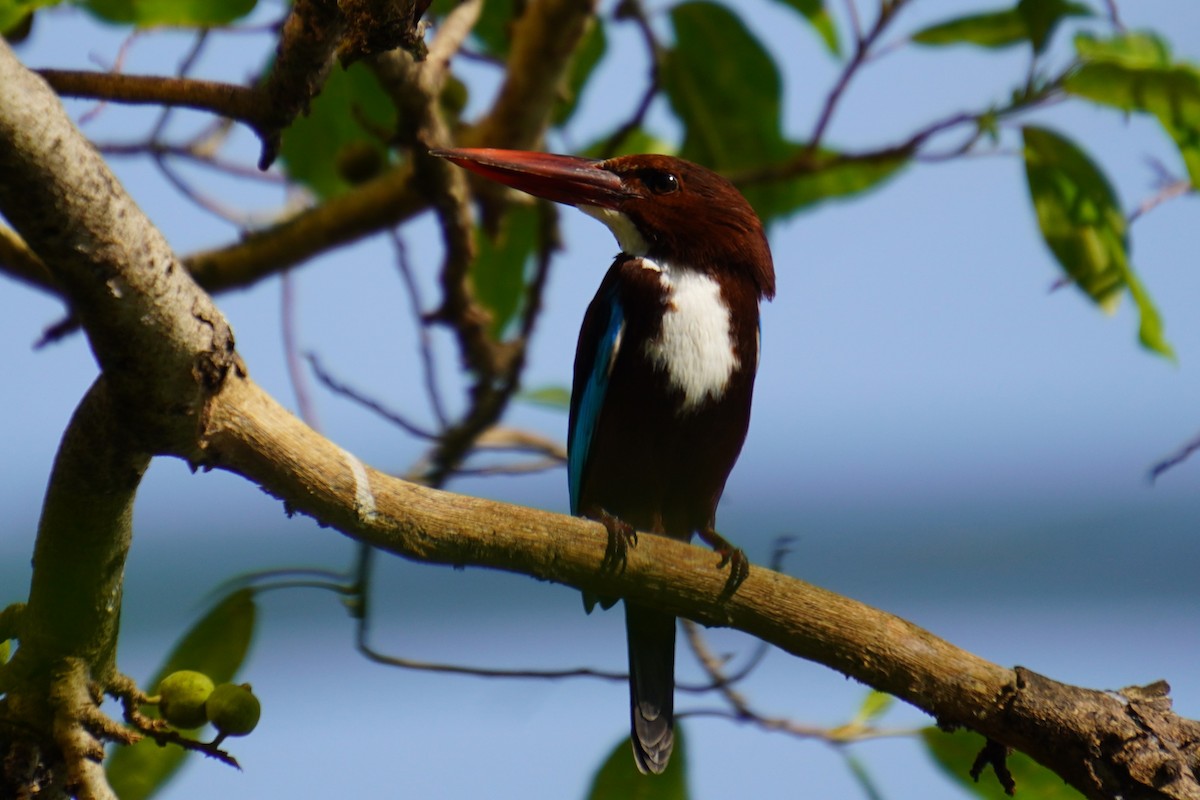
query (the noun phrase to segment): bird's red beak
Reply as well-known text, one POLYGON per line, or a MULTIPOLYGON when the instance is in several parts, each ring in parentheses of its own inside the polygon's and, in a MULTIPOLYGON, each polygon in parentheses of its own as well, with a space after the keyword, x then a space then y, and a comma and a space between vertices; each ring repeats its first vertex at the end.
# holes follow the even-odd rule
POLYGON ((530 194, 560 203, 577 206, 588 205, 614 209, 627 195, 618 175, 601 167, 602 161, 580 157, 527 151, 482 148, 432 149, 430 154, 447 159, 482 176, 530 194))

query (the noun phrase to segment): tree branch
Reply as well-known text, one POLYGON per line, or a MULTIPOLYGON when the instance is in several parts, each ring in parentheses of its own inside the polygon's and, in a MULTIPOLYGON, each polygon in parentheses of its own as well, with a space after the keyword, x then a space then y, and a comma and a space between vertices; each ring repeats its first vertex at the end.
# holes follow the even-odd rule
POLYGON ((24 68, 6 45, 0 45, 0 211, 67 293, 73 309, 87 329, 94 354, 108 376, 108 390, 147 453, 163 446, 162 437, 173 435, 191 441, 206 392, 234 365, 233 338, 229 327, 208 296, 200 292, 163 237, 123 190, 101 157, 72 124, 61 103, 42 78, 24 68), (181 418, 189 421, 193 434, 176 424, 181 418))
POLYGON ((661 537, 641 536, 622 572, 601 572, 608 535, 598 523, 425 488, 376 472, 306 427, 248 379, 231 378, 214 400, 201 449, 192 456, 208 467, 226 468, 251 479, 295 509, 308 513, 361 542, 416 561, 500 569, 558 582, 603 596, 619 596, 712 626, 727 626, 748 632, 794 655, 821 663, 920 707, 946 726, 965 726, 1031 755, 1091 797, 1200 797, 1194 771, 1200 767, 1200 724, 1174 716, 1164 693, 1126 688, 1122 695, 1067 686, 1021 668, 1009 669, 987 662, 902 619, 758 566, 727 602, 721 599, 727 577, 710 551, 661 537))
POLYGON ((242 122, 257 130, 265 126, 269 118, 268 111, 258 90, 234 84, 188 78, 124 74, 113 72, 102 72, 45 69, 37 71, 55 91, 61 95, 110 101, 129 104, 144 104, 195 109, 242 122))
POLYGON ((271 228, 250 235, 237 243, 187 256, 184 263, 203 287, 213 293, 238 288, 246 288, 286 267, 294 266, 330 250, 401 223, 427 208, 428 200, 413 187, 411 167, 401 166, 271 228))

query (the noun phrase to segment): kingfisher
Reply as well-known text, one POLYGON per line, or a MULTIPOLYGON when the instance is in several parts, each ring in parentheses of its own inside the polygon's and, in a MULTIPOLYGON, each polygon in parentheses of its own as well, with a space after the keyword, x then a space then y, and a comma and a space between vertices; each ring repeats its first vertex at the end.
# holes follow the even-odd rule
MULTIPOLYGON (((699 534, 730 567, 729 592, 749 573, 746 557, 715 531, 716 508, 747 433, 760 348, 759 303, 776 292, 773 262, 763 225, 749 203, 728 180, 700 165, 663 154, 629 155, 602 160, 546 153, 480 148, 432 150, 465 169, 533 195, 573 206, 606 224, 621 247, 584 315, 575 356, 568 432, 568 480, 572 513, 602 522, 610 534, 606 564, 621 563, 638 530, 686 541, 699 534)), ((642 773, 662 773, 672 751, 676 621, 672 615, 626 601, 632 743, 636 764, 642 773)), ((586 609, 616 602, 584 595, 586 609)))

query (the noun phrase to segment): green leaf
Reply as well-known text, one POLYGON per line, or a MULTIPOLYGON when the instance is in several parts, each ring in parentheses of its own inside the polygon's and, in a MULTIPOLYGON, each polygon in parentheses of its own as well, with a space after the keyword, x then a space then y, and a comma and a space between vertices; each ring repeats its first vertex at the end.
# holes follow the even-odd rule
POLYGON ((1134 31, 1107 39, 1100 39, 1088 33, 1082 33, 1076 36, 1074 42, 1078 57, 1085 62, 1114 62, 1135 69, 1140 69, 1169 66, 1171 62, 1170 50, 1164 40, 1152 33, 1134 31))
MULTIPOLYGON (((906 154, 895 154, 860 158, 844 157, 834 151, 822 147, 812 159, 812 167, 793 174, 787 179, 757 183, 743 187, 743 192, 765 222, 782 217, 820 202, 845 198, 878 187, 897 174, 910 160, 906 154)), ((784 157, 778 161, 786 162, 804 149, 802 145, 787 143, 784 157)))
POLYGON ((1092 16, 1092 11, 1088 6, 1071 0, 1019 0, 1016 10, 1025 22, 1028 37, 1035 53, 1041 53, 1049 42, 1060 22, 1066 17, 1079 16, 1092 16))
POLYGON ((11 645, 11 640, 0 641, 0 665, 5 663, 10 659, 11 645))
MULTIPOLYGON (((977 756, 987 741, 980 735, 963 729, 949 734, 933 726, 921 730, 921 737, 931 758, 945 772, 974 796, 994 800, 1010 800, 989 767, 985 769, 977 783, 970 776, 970 770, 977 756)), ((1015 751, 1005 760, 1016 784, 1016 796, 1022 800, 1082 800, 1083 795, 1065 783, 1059 776, 1022 753, 1015 751)))
POLYGON ((162 26, 207 27, 228 24, 247 15, 255 8, 256 0, 82 0, 81 5, 94 15, 106 21, 121 24, 133 24, 140 27, 162 26))
POLYGON ((517 394, 518 400, 531 404, 562 410, 567 410, 570 406, 570 389, 564 386, 550 385, 522 391, 517 394))
POLYGON ((894 703, 895 699, 893 695, 876 690, 868 693, 855 716, 854 722, 861 725, 873 722, 889 710, 894 703))
MULTIPOLYGON (((205 673, 217 684, 231 681, 244 660, 253 636, 256 612, 253 589, 238 589, 222 599, 183 636, 158 672, 147 686, 147 691, 153 694, 164 677, 179 670, 188 669, 205 673)), ((133 745, 114 748, 106 766, 107 779, 121 800, 144 800, 158 792, 182 765, 187 752, 176 746, 159 747, 150 736, 133 745)), ((157 717, 157 709, 145 708, 148 716, 157 717)))
POLYGON ((912 36, 912 41, 929 46, 942 46, 966 44, 989 48, 1001 48, 1028 42, 1040 53, 1063 18, 1071 16, 1090 16, 1092 11, 1085 5, 1067 0, 1021 0, 1016 7, 960 17, 925 28, 912 36))
POLYGON ((1139 311, 1139 341, 1143 346, 1174 361, 1175 357, 1173 349, 1165 337, 1162 319, 1155 305, 1135 272, 1131 270, 1126 278, 1130 294, 1139 311))
POLYGON ((960 17, 922 29, 911 37, 913 42, 929 46, 942 46, 968 44, 990 48, 1001 48, 1025 42, 1027 38, 1027 28, 1024 20, 1014 8, 960 17))
POLYGON ((780 126, 781 81, 775 62, 738 16, 723 6, 702 0, 695 0, 672 7, 670 14, 677 43, 667 54, 662 66, 661 79, 670 104, 685 127, 681 156, 718 170, 745 167, 781 155, 787 148, 780 126))
POLYGON ((687 763, 682 725, 676 723, 673 755, 667 769, 660 775, 643 775, 637 771, 629 739, 622 739, 610 753, 594 777, 588 800, 687 800, 689 793, 687 783, 687 763))
POLYGON ((852 776, 856 781, 864 797, 868 800, 883 800, 883 795, 863 762, 858 758, 847 748, 840 748, 846 764, 852 776))
POLYGON ((814 155, 811 171, 786 170, 786 177, 769 179, 770 173, 803 156, 804 146, 785 139, 781 125, 781 80, 774 60, 738 17, 725 6, 696 0, 673 7, 670 13, 677 40, 665 59, 661 74, 664 90, 686 133, 678 155, 729 175, 764 174, 769 178, 742 185, 743 192, 765 223, 780 218, 818 201, 858 192, 878 184, 906 162, 904 155, 880 159, 844 160, 825 150, 814 155))
POLYGON ((1068 76, 1064 84, 1066 91, 1097 103, 1129 112, 1149 113, 1155 116, 1175 143, 1194 186, 1200 186, 1200 69, 1191 64, 1171 62, 1169 50, 1163 41, 1152 34, 1132 33, 1104 40, 1082 35, 1076 38, 1076 48, 1083 65, 1068 76))
POLYGON ((823 0, 776 0, 794 9, 802 14, 820 37, 828 50, 831 54, 837 56, 841 54, 841 50, 836 27, 832 18, 825 7, 823 0))
POLYGON ((60 4, 64 0, 0 0, 0 33, 7 34, 23 22, 28 15, 41 8, 60 4))
POLYGON ((1111 185, 1086 154, 1066 139, 1046 129, 1027 127, 1023 129, 1027 178, 1040 229, 1047 244, 1067 274, 1096 303, 1111 311, 1125 285, 1127 248, 1126 223, 1111 185))
POLYGON ((567 121, 574 112, 588 80, 594 72, 596 67, 606 52, 607 44, 604 27, 593 17, 588 22, 588 27, 579 45, 573 54, 563 86, 563 97, 556 105, 552 114, 552 125, 561 125, 567 121))
POLYGON ((491 332, 498 337, 513 319, 524 295, 526 268, 535 249, 540 218, 535 204, 514 204, 503 218, 494 239, 488 237, 481 232, 477 233, 478 253, 471 267, 471 274, 476 296, 492 313, 491 332))
POLYGON ((639 127, 630 132, 620 143, 617 149, 610 154, 606 149, 613 134, 608 134, 593 142, 581 151, 581 155, 594 158, 614 157, 622 155, 646 153, 658 153, 670 155, 676 154, 677 149, 669 143, 644 129, 639 127))
POLYGON ((321 198, 327 198, 347 190, 353 183, 338 171, 339 156, 352 150, 375 149, 381 163, 387 164, 388 154, 380 134, 391 129, 394 122, 394 108, 372 72, 364 64, 356 64, 345 70, 333 68, 320 95, 313 101, 309 115, 300 117, 284 134, 280 152, 282 164, 289 177, 304 184, 321 198))
POLYGON ((1065 272, 1079 288, 1106 311, 1114 310, 1122 290, 1129 289, 1141 315, 1140 340, 1144 346, 1167 357, 1173 354, 1163 335, 1161 321, 1148 295, 1137 279, 1129 262, 1126 223, 1114 191, 1105 176, 1086 154, 1070 141, 1046 129, 1027 127, 1023 129, 1026 172, 1032 200, 1044 240, 1065 272))

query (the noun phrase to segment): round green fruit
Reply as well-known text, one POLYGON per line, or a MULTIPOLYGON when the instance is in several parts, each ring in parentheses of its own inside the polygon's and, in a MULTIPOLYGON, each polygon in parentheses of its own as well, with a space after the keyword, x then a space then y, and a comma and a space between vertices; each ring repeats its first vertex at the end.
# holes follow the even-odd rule
POLYGON ((249 684, 238 685, 229 683, 225 683, 216 687, 208 698, 206 705, 207 717, 222 735, 233 736, 243 736, 249 734, 257 725, 261 712, 261 706, 258 699, 252 692, 249 684))
POLYGON ((214 690, 214 683, 206 674, 189 670, 181 670, 166 676, 159 685, 159 709, 162 717, 170 724, 179 729, 194 729, 204 725, 207 720, 206 709, 206 702, 214 690))

